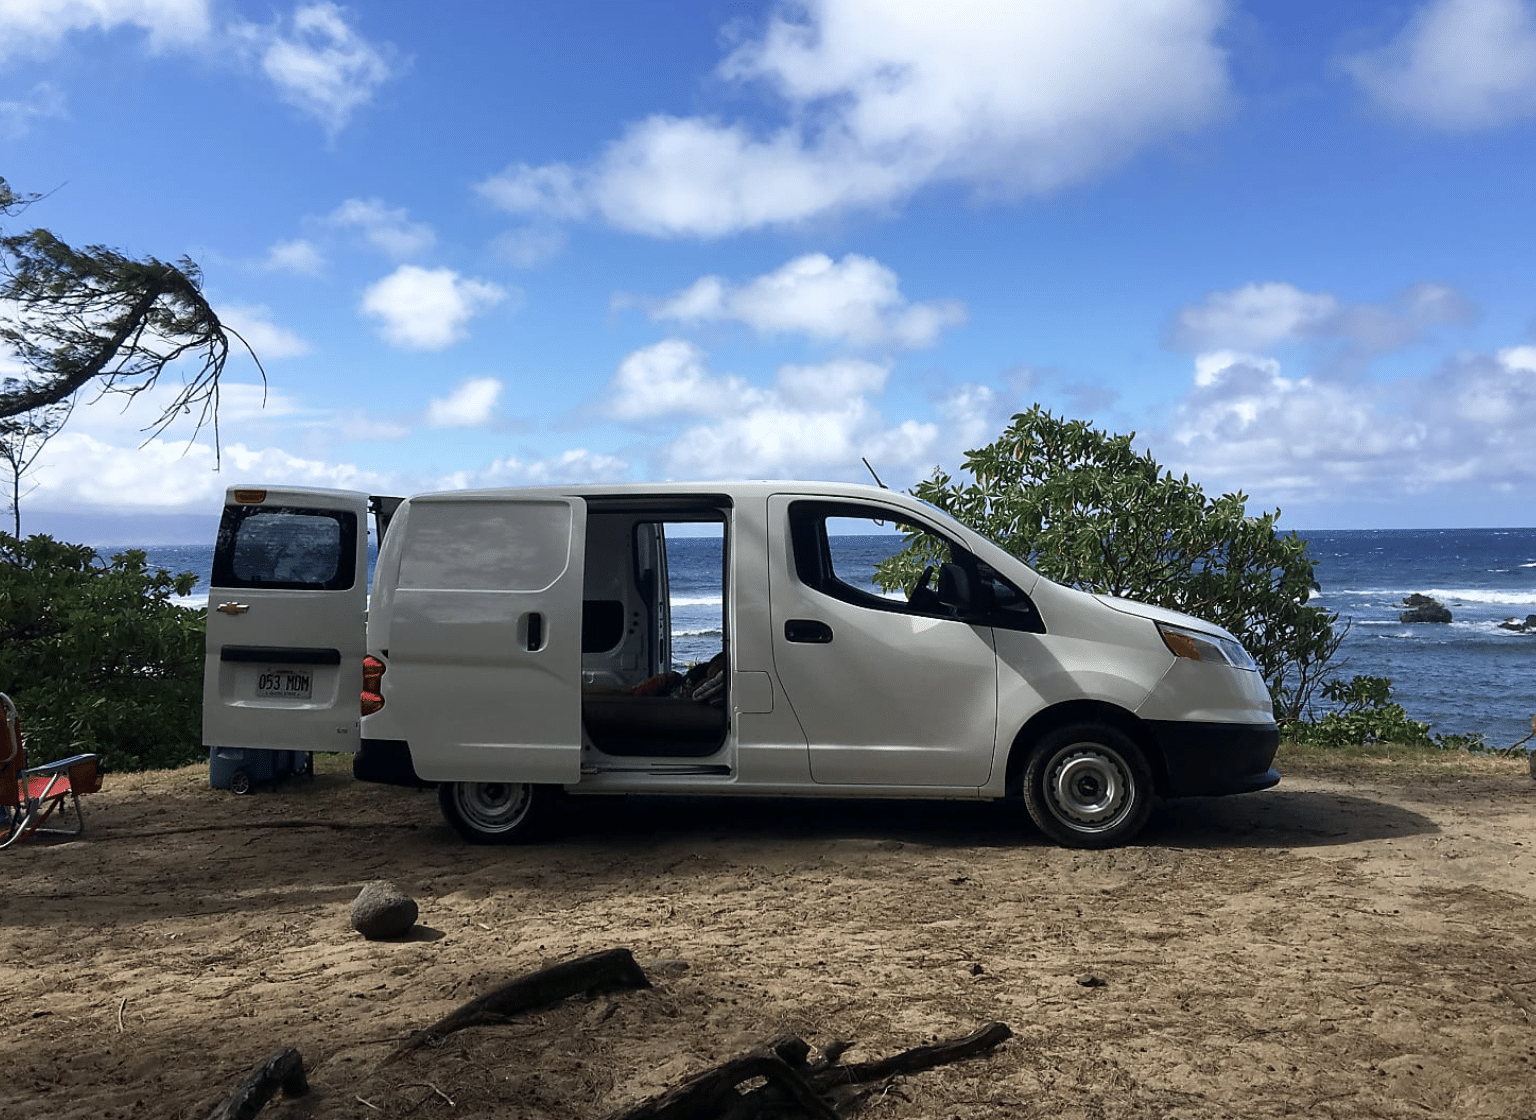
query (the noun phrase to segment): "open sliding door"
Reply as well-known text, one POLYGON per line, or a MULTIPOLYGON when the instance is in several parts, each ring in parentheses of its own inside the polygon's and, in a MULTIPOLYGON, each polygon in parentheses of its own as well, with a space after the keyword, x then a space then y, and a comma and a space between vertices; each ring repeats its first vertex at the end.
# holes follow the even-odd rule
POLYGON ((387 547, 391 561, 398 552, 398 576, 389 606, 387 670, 384 680, 386 704, 409 744, 416 773, 427 781, 575 783, 580 777, 581 634, 586 504, 579 498, 511 499, 494 495, 427 495, 406 501, 396 512, 387 547))

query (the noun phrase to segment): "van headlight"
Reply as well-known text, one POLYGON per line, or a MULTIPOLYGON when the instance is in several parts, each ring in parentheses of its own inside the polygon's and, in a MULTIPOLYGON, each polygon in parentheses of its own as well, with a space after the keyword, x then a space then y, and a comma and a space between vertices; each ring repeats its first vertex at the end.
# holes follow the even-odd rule
POLYGON ((1158 621, 1157 628, 1165 645, 1175 656, 1196 661, 1218 663, 1249 671, 1258 671, 1257 663, 1241 644, 1235 640, 1164 623, 1158 621))

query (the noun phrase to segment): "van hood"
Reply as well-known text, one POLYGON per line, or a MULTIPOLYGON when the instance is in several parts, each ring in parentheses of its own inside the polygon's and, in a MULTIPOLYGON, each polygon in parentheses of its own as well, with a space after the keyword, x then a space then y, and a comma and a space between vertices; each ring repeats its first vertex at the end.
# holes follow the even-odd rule
POLYGON ((1231 633, 1218 625, 1191 615, 1132 600, 1106 595, 1093 595, 1095 599, 1104 605, 1121 613, 1146 619, 1155 623, 1162 622, 1192 630, 1238 640, 1231 633))

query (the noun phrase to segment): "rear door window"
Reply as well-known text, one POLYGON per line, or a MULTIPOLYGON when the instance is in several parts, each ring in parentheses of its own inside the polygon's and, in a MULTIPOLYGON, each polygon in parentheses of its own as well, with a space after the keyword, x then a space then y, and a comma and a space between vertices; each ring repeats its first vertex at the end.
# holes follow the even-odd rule
POLYGON ((358 535, 357 517, 351 511, 259 506, 228 506, 223 513, 211 580, 219 587, 333 591, 349 589, 354 584, 358 535))

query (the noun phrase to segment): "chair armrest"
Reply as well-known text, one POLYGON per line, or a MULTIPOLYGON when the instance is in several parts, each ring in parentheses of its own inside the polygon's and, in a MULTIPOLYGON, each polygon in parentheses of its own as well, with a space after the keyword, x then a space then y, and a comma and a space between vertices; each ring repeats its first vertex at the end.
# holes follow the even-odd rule
POLYGON ((83 763, 95 762, 98 758, 94 753, 81 754, 45 764, 28 768, 21 771, 21 776, 32 775, 51 774, 61 772, 83 763))

